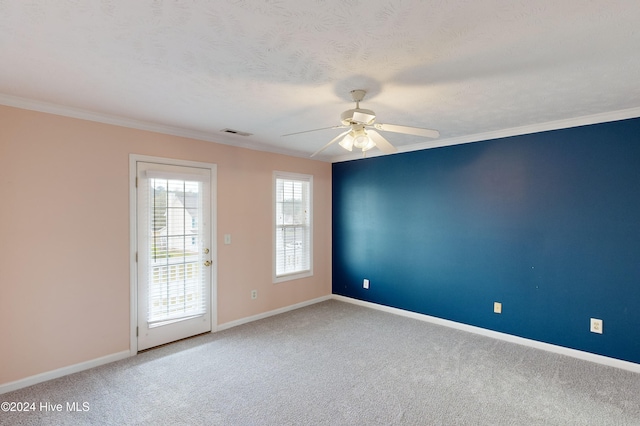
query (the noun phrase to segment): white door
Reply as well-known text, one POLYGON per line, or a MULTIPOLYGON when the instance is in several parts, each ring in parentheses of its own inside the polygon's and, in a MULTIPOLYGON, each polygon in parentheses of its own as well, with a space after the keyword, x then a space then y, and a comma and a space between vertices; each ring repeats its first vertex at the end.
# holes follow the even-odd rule
POLYGON ((145 162, 138 161, 136 165, 137 181, 137 246, 138 336, 137 349, 142 350, 205 332, 211 331, 212 253, 211 239, 212 215, 211 198, 212 172, 210 168, 189 167, 145 162))

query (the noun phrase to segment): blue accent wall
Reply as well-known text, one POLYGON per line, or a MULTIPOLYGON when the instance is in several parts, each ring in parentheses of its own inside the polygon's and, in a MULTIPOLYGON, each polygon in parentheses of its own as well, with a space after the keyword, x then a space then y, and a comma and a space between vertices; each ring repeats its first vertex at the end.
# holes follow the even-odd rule
POLYGON ((333 293, 566 347, 640 363, 640 119, 633 119, 333 164, 333 293), (603 319, 603 335, 589 332, 590 317, 603 319), (494 300, 503 303, 503 314, 492 313, 494 300), (372 282, 369 291, 362 287, 364 277, 372 282))

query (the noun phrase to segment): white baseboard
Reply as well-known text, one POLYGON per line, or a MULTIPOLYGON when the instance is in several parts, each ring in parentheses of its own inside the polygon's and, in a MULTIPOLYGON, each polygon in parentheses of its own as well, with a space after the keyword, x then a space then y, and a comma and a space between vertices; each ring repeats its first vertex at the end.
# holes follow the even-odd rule
POLYGON ((587 352, 520 337, 478 327, 426 315, 351 298, 333 294, 332 298, 336 300, 378 310, 385 312, 444 326, 493 338, 538 349, 563 355, 608 366, 630 371, 636 373, 640 373, 640 364, 630 362, 587 352))
POLYGON ((301 308, 332 299, 333 295, 329 295, 296 304, 248 317, 218 325, 215 331, 220 331, 266 318, 301 308))
MULTIPOLYGON (((57 369, 21 379, 11 382, 0 384, 0 394, 6 393, 67 375, 72 374, 117 361, 136 355, 129 350, 109 355, 92 360, 57 369)), ((332 299, 332 295, 328 295, 282 308, 223 324, 218 326, 215 331, 220 331, 244 324, 304 307, 332 299)))
MULTIPOLYGON (((342 296, 335 294, 314 299, 278 309, 218 325, 217 332, 301 308, 332 299, 374 309, 393 314, 448 327, 534 348, 629 371, 640 374, 640 364, 630 362, 591 353, 568 348, 511 335, 439 318, 342 296)), ((6 393, 67 375, 86 370, 130 357, 131 351, 127 350, 99 358, 50 371, 0 385, 0 394, 6 393)))
POLYGON ((124 351, 76 364, 28 377, 15 381, 3 384, 0 384, 0 394, 2 394, 30 386, 43 382, 79 372, 106 364, 124 359, 130 357, 130 350, 124 351))

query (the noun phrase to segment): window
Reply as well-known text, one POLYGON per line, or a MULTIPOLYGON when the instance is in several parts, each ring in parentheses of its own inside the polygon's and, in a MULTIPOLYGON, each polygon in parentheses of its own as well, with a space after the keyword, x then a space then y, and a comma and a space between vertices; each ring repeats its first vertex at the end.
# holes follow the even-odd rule
POLYGON ((312 176, 281 172, 274 172, 274 274, 274 282, 279 282, 313 275, 312 264, 312 176))

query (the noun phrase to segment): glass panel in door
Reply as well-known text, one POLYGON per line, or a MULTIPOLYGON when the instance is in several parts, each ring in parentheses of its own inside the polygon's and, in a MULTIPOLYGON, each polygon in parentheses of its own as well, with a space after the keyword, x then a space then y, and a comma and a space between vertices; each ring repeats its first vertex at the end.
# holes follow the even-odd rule
POLYGON ((210 226, 211 220, 210 196, 211 177, 208 169, 138 162, 138 188, 137 193, 138 215, 138 351, 211 330, 210 300, 211 284, 210 226))

